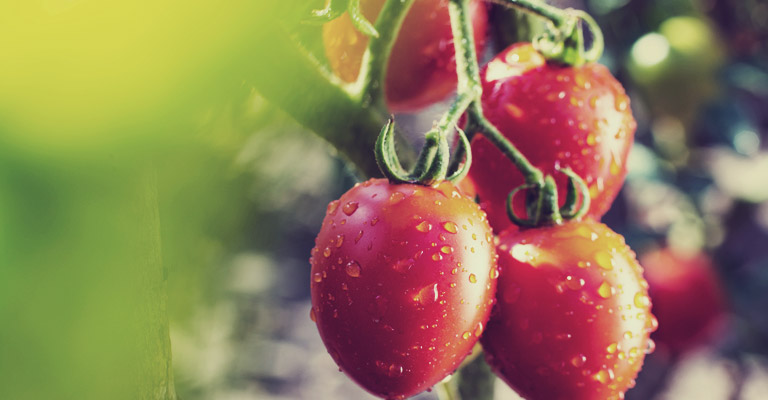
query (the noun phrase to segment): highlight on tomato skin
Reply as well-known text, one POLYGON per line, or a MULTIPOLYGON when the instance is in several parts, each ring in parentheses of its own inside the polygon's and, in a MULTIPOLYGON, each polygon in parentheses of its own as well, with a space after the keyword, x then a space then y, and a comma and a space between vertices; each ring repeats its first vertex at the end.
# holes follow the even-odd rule
MULTIPOLYGON (((481 72, 483 87, 482 105, 486 116, 525 156, 531 163, 545 174, 551 174, 557 182, 559 199, 564 203, 567 179, 558 169, 568 167, 585 180, 591 196, 591 205, 587 215, 597 220, 607 212, 623 184, 626 174, 627 159, 637 125, 629 105, 629 98, 622 87, 605 66, 591 62, 575 68, 549 62, 528 43, 518 43, 509 47, 490 61, 481 72)), ((468 176, 473 181, 479 198, 495 231, 500 232, 511 225, 506 212, 506 201, 508 193, 525 182, 523 176, 501 152, 482 135, 476 135, 472 142, 473 163, 468 176)), ((525 216, 524 196, 516 196, 514 207, 517 215, 525 216)))
POLYGON ((645 252, 639 256, 645 271, 645 276, 649 283, 650 295, 654 305, 654 313, 659 321, 659 329, 651 335, 656 342, 658 350, 673 355, 678 355, 712 341, 723 325, 727 307, 724 290, 715 272, 711 258, 703 252, 685 252, 669 247, 665 247, 645 252))
POLYGON ((523 397, 529 400, 592 400, 621 399, 626 391, 635 385, 635 379, 642 366, 645 355, 653 351, 655 345, 648 335, 658 327, 647 291, 648 287, 634 253, 625 243, 623 237, 599 222, 587 220, 539 228, 506 231, 499 236, 498 245, 500 275, 497 290, 497 301, 481 341, 488 362, 496 374, 523 397))
MULTIPOLYGON (((457 82, 454 45, 448 10, 448 0, 419 0, 414 2, 405 19, 391 52, 385 84, 385 93, 390 112, 414 112, 444 99, 455 90, 457 82)), ((347 13, 323 25, 323 40, 327 58, 333 71, 345 82, 353 82, 357 79, 368 38, 356 29, 347 13)), ((486 7, 483 1, 475 0, 470 3, 470 16, 474 28, 473 32, 478 55, 482 54, 485 44, 488 19, 486 7)), ((371 21, 375 21, 385 0, 361 0, 360 5, 364 16, 371 21)))
POLYGON ((331 357, 348 376, 369 392, 384 398, 405 398, 426 390, 454 372, 473 347, 484 330, 493 305, 498 273, 492 232, 483 211, 470 199, 464 196, 450 183, 444 182, 432 187, 410 184, 390 184, 386 179, 371 179, 352 188, 339 199, 330 203, 310 259, 312 308, 310 314, 331 357))

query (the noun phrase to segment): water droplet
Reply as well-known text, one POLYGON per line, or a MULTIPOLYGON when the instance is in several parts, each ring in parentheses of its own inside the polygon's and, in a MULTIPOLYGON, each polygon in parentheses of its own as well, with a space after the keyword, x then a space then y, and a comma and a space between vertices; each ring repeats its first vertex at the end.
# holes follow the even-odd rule
POLYGON ((358 209, 359 203, 357 202, 348 202, 342 207, 342 211, 348 216, 350 216, 358 209))
POLYGON ((608 370, 601 370, 595 374, 593 376, 594 379, 603 384, 605 384, 613 380, 615 376, 614 373, 611 369, 606 369, 608 370))
POLYGON ((361 268, 358 262, 353 260, 349 262, 348 262, 346 266, 346 273, 351 277, 359 277, 361 273, 361 268))
POLYGON ((427 221, 423 221, 417 225, 416 228, 419 231, 424 233, 428 232, 432 229, 432 225, 428 222, 427 221))
POLYGON ((476 337, 480 337, 483 331, 484 331, 484 327, 482 322, 479 322, 476 327, 474 333, 476 337))
POLYGON ((499 271, 498 268, 494 267, 490 270, 490 271, 489 275, 492 280, 498 279, 499 275, 499 271))
POLYGON ((441 246, 441 252, 445 254, 450 254, 452 253, 454 249, 450 246, 445 245, 447 246, 441 246))
POLYGON ((378 217, 374 217, 370 222, 371 227, 372 226, 374 226, 379 222, 379 218, 378 217))
POLYGON ((362 237, 364 233, 363 230, 360 230, 354 241, 356 245, 362 237))
POLYGON ((438 285, 436 284, 428 285, 419 290, 413 298, 413 300, 423 306, 433 303, 437 300, 439 296, 438 289, 438 285))
POLYGON ((608 346, 607 345, 606 351, 610 354, 612 354, 616 352, 618 348, 618 344, 617 343, 613 343, 608 346))
POLYGON ((615 107, 617 111, 625 111, 628 107, 628 100, 626 96, 620 95, 615 97, 615 107))
POLYGON ((474 273, 472 273, 469 275, 469 279, 470 283, 476 283, 477 281, 476 277, 474 273))
POLYGON ((405 195, 403 193, 399 192, 395 192, 391 193, 389 198, 388 200, 389 204, 394 204, 398 203, 404 199, 405 199, 405 195))
POLYGON ((340 201, 338 200, 333 200, 328 204, 327 209, 327 214, 332 215, 332 216, 336 214, 340 201))
POLYGON ((621 173, 621 167, 619 163, 617 161, 616 157, 612 155, 611 158, 610 169, 610 173, 613 175, 617 175, 621 173))
POLYGON ((655 332, 658 328, 658 322, 657 318, 653 315, 649 315, 652 317, 646 321, 646 332, 655 332))
POLYGON ((449 232, 453 234, 455 234, 458 232, 458 228, 456 224, 453 222, 448 221, 443 224, 444 229, 449 232))
POLYGON ((582 288, 585 284, 586 283, 584 279, 579 278, 575 278, 572 276, 567 276, 566 279, 565 284, 569 289, 574 290, 578 290, 582 288))
POLYGON ((457 287, 457 284, 456 283, 452 283, 451 282, 450 287, 453 288, 457 287))
POLYGON ((595 145, 597 141, 595 135, 590 133, 587 137, 587 144, 591 146, 593 146, 595 145))
POLYGON ((326 258, 330 257, 331 253, 331 249, 328 247, 326 247, 323 252, 324 257, 326 258))
POLYGON ((313 281, 317 283, 318 283, 322 282, 323 278, 322 274, 319 272, 313 274, 313 281))
POLYGON ((388 371, 388 375, 391 377, 396 377, 402 375, 402 374, 404 370, 402 366, 397 364, 392 364, 391 366, 390 364, 388 371))
POLYGON ((462 338, 465 340, 468 340, 471 336, 472 335, 471 332, 467 331, 466 331, 462 334, 462 338))
POLYGON ((600 296, 600 297, 608 299, 613 294, 613 290, 614 290, 608 283, 604 281, 600 286, 597 291, 600 296))
POLYGON ((656 346, 654 339, 648 338, 646 345, 645 354, 649 354, 653 352, 655 350, 656 346))
POLYGON ((348 285, 346 283, 342 283, 341 288, 342 286, 342 290, 347 291, 348 289, 348 285))
POLYGON ((314 322, 316 322, 317 319, 316 314, 314 307, 310 309, 310 319, 314 322))
POLYGON ((598 96, 594 95, 590 97, 589 102, 590 108, 595 109, 597 104, 598 96))
POLYGON ((403 273, 407 272, 414 266, 415 262, 413 259, 402 259, 393 264, 393 269, 401 273, 403 273))
POLYGON ((586 361, 586 356, 582 354, 578 354, 580 355, 574 356, 571 360, 571 364, 575 367, 580 367, 584 365, 586 361))
POLYGON ((614 261, 612 256, 608 252, 600 251, 595 254, 595 259, 598 265, 602 268, 606 270, 612 270, 614 266, 614 261))
POLYGON ((443 257, 441 253, 435 253, 432 255, 432 259, 435 261, 439 261, 443 259, 443 257))
POLYGON ((339 248, 342 246, 344 239, 344 235, 342 234, 338 234, 335 241, 335 245, 338 249, 339 248))
POLYGON ((635 294, 634 299, 634 303, 636 307, 641 308, 648 308, 650 304, 650 300, 648 296, 644 293, 640 291, 639 291, 635 294))

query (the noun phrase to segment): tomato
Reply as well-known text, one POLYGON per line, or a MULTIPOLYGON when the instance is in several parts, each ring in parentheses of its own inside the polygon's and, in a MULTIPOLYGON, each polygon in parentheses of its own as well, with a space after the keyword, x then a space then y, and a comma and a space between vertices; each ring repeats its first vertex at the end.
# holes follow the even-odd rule
MULTIPOLYGON (((386 98, 389 108, 395 112, 411 112, 440 101, 454 91, 457 80, 455 60, 455 53, 448 9, 448 0, 419 0, 414 2, 403 23, 399 35, 394 44, 389 61, 385 87, 386 98)), ((368 38, 356 30, 347 13, 323 26, 323 38, 326 55, 333 70, 345 82, 355 82, 360 69, 362 57, 368 42, 368 38)), ((473 25, 478 54, 481 54, 485 42, 487 22, 487 11, 482 1, 473 1, 470 6, 470 15, 473 25)), ((360 3, 363 14, 369 21, 375 21, 385 0, 362 0, 360 3)))
POLYGON ((388 398, 404 398, 426 390, 454 371, 471 350, 483 330, 492 306, 498 273, 491 229, 482 210, 447 181, 433 187, 410 184, 391 184, 385 179, 373 179, 356 186, 329 205, 310 260, 312 267, 311 295, 313 308, 310 313, 331 356, 346 374, 371 393, 388 398))
MULTIPOLYGON (((567 177, 556 171, 556 167, 568 167, 585 180, 590 192, 591 204, 588 215, 598 220, 610 207, 626 177, 626 162, 636 127, 629 105, 629 100, 622 87, 604 66, 592 62, 579 67, 570 67, 549 63, 528 43, 514 44, 490 61, 481 72, 483 87, 482 105, 486 116, 529 160, 532 164, 556 179, 561 205, 565 198, 567 177)), ((472 143, 473 163, 469 173, 495 231, 500 232, 510 224, 506 211, 506 199, 511 190, 524 183, 524 178, 507 158, 483 136, 477 134, 472 143)), ((525 215, 524 196, 520 195, 515 198, 515 209, 518 215, 525 215)))
POLYGON ((634 379, 641 367, 646 353, 653 350, 653 342, 648 338, 657 323, 650 311, 650 302, 642 269, 622 237, 603 224, 592 220, 518 231, 515 227, 500 234, 498 248, 500 276, 495 307, 481 340, 488 362, 499 376, 527 400, 602 400, 623 398, 623 393, 634 385, 634 379))
POLYGON ((650 286, 650 293, 654 306, 654 313, 659 321, 659 328, 652 336, 659 348, 672 354, 679 354, 700 345, 713 337, 719 322, 724 317, 725 301, 723 290, 714 272, 710 258, 705 253, 685 254, 675 251, 671 248, 663 248, 642 254, 640 259, 645 269, 645 274, 650 286))

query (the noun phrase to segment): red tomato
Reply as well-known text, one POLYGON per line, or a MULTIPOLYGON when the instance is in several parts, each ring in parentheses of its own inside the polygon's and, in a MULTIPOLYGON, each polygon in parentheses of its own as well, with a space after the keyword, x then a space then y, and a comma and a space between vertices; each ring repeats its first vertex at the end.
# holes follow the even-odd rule
POLYGON ((475 203, 460 194, 452 184, 445 182, 433 187, 408 184, 391 184, 385 179, 373 179, 356 186, 330 204, 310 260, 312 267, 311 293, 313 306, 310 313, 331 356, 346 374, 371 393, 388 398, 404 398, 425 390, 452 373, 471 350, 483 330, 492 307, 498 273, 492 234, 484 213, 475 203))
POLYGON ((706 254, 702 253, 687 255, 676 252, 669 248, 665 248, 642 254, 640 260, 645 269, 645 274, 650 286, 650 293, 654 306, 654 313, 659 321, 659 328, 652 336, 660 348, 673 354, 679 354, 701 344, 712 337, 724 314, 725 304, 723 291, 713 269, 712 262, 706 254))
MULTIPOLYGON (((390 110, 397 112, 408 112, 417 110, 441 100, 455 90, 457 80, 453 40, 448 9, 448 0, 419 0, 414 2, 405 19, 391 53, 385 85, 386 97, 390 110)), ((356 80, 360 69, 362 56, 368 43, 368 38, 356 30, 347 13, 323 26, 323 35, 326 55, 334 72, 344 81, 351 82, 356 80)), ((478 54, 482 53, 485 41, 487 22, 487 11, 482 1, 473 1, 470 5, 470 12, 478 54)), ((362 12, 369 21, 375 21, 385 0, 362 0, 360 4, 362 12)))
POLYGON ((481 340, 489 363, 497 374, 523 397, 530 400, 602 400, 623 398, 623 393, 635 384, 634 379, 641 367, 646 353, 654 348, 648 334, 656 328, 656 321, 651 313, 646 281, 632 251, 621 236, 598 221, 567 222, 562 225, 517 231, 513 229, 500 234, 498 249, 500 274, 496 305, 481 340))
MULTIPOLYGON (((604 66, 592 62, 579 67, 570 67, 549 63, 528 42, 511 46, 488 63, 482 71, 483 91, 482 102, 486 117, 542 172, 553 175, 557 183, 561 205, 564 201, 567 178, 556 167, 569 167, 587 182, 592 200, 588 215, 598 219, 608 210, 623 183, 626 173, 626 160, 633 140, 636 124, 629 107, 629 100, 622 87, 604 66)), ((510 224, 506 211, 506 199, 511 190, 524 183, 524 178, 507 158, 483 136, 477 135, 472 144, 473 162, 469 177, 474 181, 479 198, 485 205, 492 227, 499 233, 510 224)), ((524 195, 515 198, 515 209, 520 216, 525 215, 524 195)))

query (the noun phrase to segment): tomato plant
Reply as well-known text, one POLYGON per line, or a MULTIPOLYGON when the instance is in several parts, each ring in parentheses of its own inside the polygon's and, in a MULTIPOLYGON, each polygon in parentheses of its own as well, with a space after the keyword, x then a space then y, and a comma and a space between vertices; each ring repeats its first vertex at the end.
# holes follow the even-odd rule
MULTIPOLYGON (((447 0, 419 0, 414 2, 405 19, 392 49, 388 64, 388 71, 385 83, 385 93, 390 110, 398 112, 414 111, 442 100, 455 89, 457 79, 454 47, 447 0)), ((323 36, 326 55, 333 70, 345 82, 353 82, 357 79, 368 40, 366 36, 358 32, 349 16, 346 14, 324 25, 323 36)), ((487 12, 483 1, 472 1, 469 11, 473 24, 478 55, 484 47, 487 25, 487 12)), ((371 21, 375 21, 385 0, 361 0, 360 5, 364 16, 371 21)))
POLYGON ((312 305, 311 315, 330 354, 343 371, 368 391, 386 398, 403 398, 424 391, 454 371, 469 352, 483 331, 492 306, 498 272, 492 234, 484 213, 475 203, 460 194, 452 184, 445 181, 435 186, 408 184, 392 184, 384 179, 372 179, 356 186, 329 205, 310 260, 312 267, 311 297, 312 305))
MULTIPOLYGON (((556 178, 560 200, 565 198, 566 177, 556 171, 567 166, 584 179, 589 188, 591 203, 588 215, 598 219, 609 209, 626 176, 626 160, 633 140, 636 124, 629 107, 629 100, 622 87, 604 66, 594 63, 587 63, 581 66, 564 66, 549 62, 528 43, 521 43, 510 46, 486 65, 481 73, 483 88, 482 104, 486 117, 536 167, 546 174, 551 174, 556 178)), ((507 194, 513 189, 525 183, 524 177, 508 158, 483 136, 479 135, 473 140, 472 149, 474 161, 469 174, 494 229, 499 232, 510 224, 506 211, 507 194)), ((524 196, 517 196, 514 205, 518 215, 525 215, 524 196)))
POLYGON ((489 363, 498 375, 524 397, 531 400, 586 399, 598 400, 622 398, 625 391, 634 386, 634 379, 641 367, 645 354, 654 348, 648 334, 656 328, 656 320, 651 313, 646 281, 642 278, 642 269, 621 236, 599 222, 585 221, 518 231, 514 228, 500 234, 498 248, 500 274, 497 293, 498 300, 481 341, 489 363))
POLYGON ((679 354, 694 347, 711 338, 714 328, 724 315, 725 306, 723 290, 714 271, 711 259, 705 253, 682 254, 670 248, 664 248, 641 254, 640 259, 645 269, 645 274, 650 286, 650 293, 654 306, 654 313, 659 321, 659 328, 652 336, 660 348, 673 354, 679 354))

